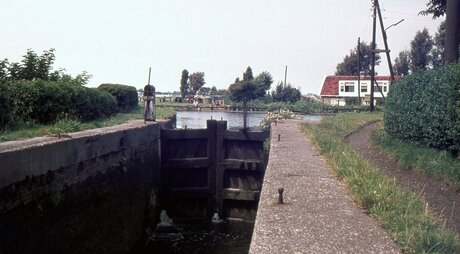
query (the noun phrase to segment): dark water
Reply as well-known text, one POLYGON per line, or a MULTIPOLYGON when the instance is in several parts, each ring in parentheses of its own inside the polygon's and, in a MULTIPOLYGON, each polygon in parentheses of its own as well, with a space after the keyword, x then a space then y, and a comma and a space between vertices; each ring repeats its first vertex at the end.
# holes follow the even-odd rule
POLYGON ((254 224, 249 222, 231 221, 226 221, 219 223, 213 223, 209 221, 191 224, 184 224, 174 225, 177 231, 172 233, 158 233, 153 235, 149 240, 145 248, 141 253, 157 254, 191 254, 195 253, 220 254, 244 254, 248 253, 254 224))
MULTIPOLYGON (((176 128, 182 129, 186 127, 191 129, 206 128, 206 120, 210 119, 227 121, 227 128, 239 128, 243 127, 243 112, 229 112, 207 111, 180 111, 176 113, 177 120, 176 121, 176 128)), ((248 112, 248 127, 254 127, 258 126, 264 117, 265 113, 255 112, 248 112)), ((322 116, 318 115, 301 115, 302 119, 306 121, 320 121, 322 116)))

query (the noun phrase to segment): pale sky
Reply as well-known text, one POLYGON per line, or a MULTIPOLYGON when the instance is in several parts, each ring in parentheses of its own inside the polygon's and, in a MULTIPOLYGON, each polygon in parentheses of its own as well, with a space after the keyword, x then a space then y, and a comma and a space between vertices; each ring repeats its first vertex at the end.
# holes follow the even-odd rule
MULTIPOLYGON (((372 34, 371 0, 234 0, 230 1, 210 0, 110 0, 0 0, 0 59, 7 58, 12 62, 19 62, 29 47, 39 54, 44 50, 56 48, 55 69, 65 68, 67 73, 74 75, 86 71, 93 76, 88 85, 94 87, 102 83, 119 83, 142 88, 148 81, 148 67, 152 68, 151 83, 160 91, 178 91, 182 69, 186 69, 191 73, 200 71, 205 73, 206 87, 226 88, 250 66, 255 75, 263 71, 269 71, 275 80, 274 87, 278 81, 284 80, 284 69, 288 66, 288 82, 301 89, 303 94, 311 92, 319 94, 325 76, 334 74, 337 65, 350 50, 356 46, 357 38, 370 43, 372 34)), ((427 27, 433 36, 441 20, 418 16, 418 12, 424 9, 427 0, 380 0, 385 27, 402 19, 406 21, 386 31, 393 61, 401 49, 410 49, 410 42, 417 31, 427 27)), ((382 62, 381 67, 376 70, 381 74, 388 74, 386 62, 382 62)), ((380 29, 376 38, 381 39, 380 29)), ((377 44, 383 48, 383 42, 377 44)))

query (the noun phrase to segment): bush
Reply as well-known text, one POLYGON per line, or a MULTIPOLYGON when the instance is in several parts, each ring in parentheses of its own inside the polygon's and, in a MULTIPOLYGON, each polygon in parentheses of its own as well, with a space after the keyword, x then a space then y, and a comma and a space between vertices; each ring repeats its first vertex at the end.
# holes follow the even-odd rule
POLYGON ((102 84, 96 89, 107 92, 114 96, 115 97, 117 101, 117 105, 120 112, 126 112, 130 111, 134 109, 138 106, 138 95, 137 91, 135 87, 131 86, 116 84, 102 84))
POLYGON ((4 128, 9 125, 12 119, 10 103, 10 99, 9 90, 8 90, 6 85, 5 84, 0 82, 0 129, 4 128))
POLYGON ((384 124, 386 132, 392 136, 399 139, 418 143, 427 146, 450 151, 456 155, 460 148, 460 65, 454 65, 447 68, 444 68, 422 72, 407 76, 395 83, 388 95, 386 102, 384 124))
POLYGON ((85 121, 109 116, 117 112, 116 99, 108 93, 62 81, 48 81, 38 80, 30 81, 22 80, 9 83, 9 89, 11 96, 12 111, 14 116, 18 119, 24 121, 35 121, 41 123, 50 123, 55 121, 61 113, 71 115, 85 121))

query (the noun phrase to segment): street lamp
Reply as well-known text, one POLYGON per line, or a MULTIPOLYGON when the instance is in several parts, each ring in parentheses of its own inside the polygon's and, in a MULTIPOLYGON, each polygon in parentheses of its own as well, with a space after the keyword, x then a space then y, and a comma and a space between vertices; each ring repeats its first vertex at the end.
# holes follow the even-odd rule
POLYGON ((404 21, 404 19, 401 19, 401 20, 389 26, 385 29, 385 32, 390 28, 394 26, 396 26, 404 21))

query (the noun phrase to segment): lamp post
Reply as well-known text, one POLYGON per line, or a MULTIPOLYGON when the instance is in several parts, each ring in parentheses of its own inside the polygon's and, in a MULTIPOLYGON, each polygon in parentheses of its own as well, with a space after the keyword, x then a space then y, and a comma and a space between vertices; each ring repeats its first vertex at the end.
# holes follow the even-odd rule
POLYGON ((149 74, 148 83, 144 88, 144 92, 143 96, 144 102, 144 123, 147 121, 155 121, 156 119, 155 94, 155 87, 152 85, 150 85, 150 80, 151 68, 149 68, 149 74))

